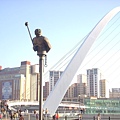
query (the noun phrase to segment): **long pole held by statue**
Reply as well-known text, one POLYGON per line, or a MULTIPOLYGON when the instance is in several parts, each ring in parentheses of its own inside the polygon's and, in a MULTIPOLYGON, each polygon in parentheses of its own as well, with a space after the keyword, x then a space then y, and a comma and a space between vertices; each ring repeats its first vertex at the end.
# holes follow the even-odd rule
MULTIPOLYGON (((33 47, 34 51, 37 51, 37 55, 39 56, 39 72, 40 76, 39 87, 39 120, 43 120, 43 82, 42 84, 43 80, 43 72, 44 62, 44 58, 46 58, 46 54, 51 48, 51 46, 47 38, 46 37, 42 37, 41 32, 41 30, 40 29, 36 29, 35 32, 36 35, 35 42, 34 44, 34 37, 33 40, 28 26, 28 21, 27 23, 26 21, 25 26, 27 26, 28 31, 32 42, 33 43, 33 47), (44 41, 43 43, 38 41, 41 41, 39 40, 44 41)), ((45 67, 46 65, 46 60, 45 62, 45 67)))

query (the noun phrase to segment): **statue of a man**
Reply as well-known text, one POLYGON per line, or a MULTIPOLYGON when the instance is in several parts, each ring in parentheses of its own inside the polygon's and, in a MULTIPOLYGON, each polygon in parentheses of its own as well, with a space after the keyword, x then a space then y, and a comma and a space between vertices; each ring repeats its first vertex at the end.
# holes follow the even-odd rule
POLYGON ((48 39, 44 36, 41 35, 41 30, 40 29, 36 29, 35 32, 36 37, 34 37, 32 43, 33 41, 33 47, 34 51, 38 51, 37 52, 38 57, 40 55, 46 55, 46 54, 51 48, 51 44, 50 44, 48 39))

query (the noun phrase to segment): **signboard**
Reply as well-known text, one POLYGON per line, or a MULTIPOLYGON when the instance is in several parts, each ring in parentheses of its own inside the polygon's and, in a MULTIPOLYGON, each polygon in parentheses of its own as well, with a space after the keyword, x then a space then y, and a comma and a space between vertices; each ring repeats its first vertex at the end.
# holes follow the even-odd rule
POLYGON ((12 81, 5 81, 7 82, 2 82, 2 99, 12 99, 12 81))

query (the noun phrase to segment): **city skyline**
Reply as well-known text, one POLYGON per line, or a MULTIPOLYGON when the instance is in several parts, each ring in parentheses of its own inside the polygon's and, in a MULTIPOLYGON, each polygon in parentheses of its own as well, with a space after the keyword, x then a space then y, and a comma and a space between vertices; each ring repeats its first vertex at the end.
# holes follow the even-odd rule
MULTIPOLYGON (((1 54, 2 58, 0 61, 0 65, 4 68, 10 67, 10 68, 19 66, 18 64, 22 61, 27 61, 25 60, 31 61, 32 64, 38 64, 39 60, 37 53, 34 52, 32 48, 32 44, 29 35, 25 26, 25 22, 28 22, 31 32, 33 38, 35 36, 33 31, 37 28, 43 29, 42 30, 42 32, 44 36, 48 37, 51 43, 52 47, 52 48, 48 54, 48 67, 44 69, 46 71, 58 61, 59 61, 62 56, 66 53, 91 31, 93 28, 101 19, 105 15, 111 10, 116 7, 120 6, 119 0, 111 1, 107 0, 107 1, 102 0, 100 1, 89 0, 83 1, 78 1, 80 0, 74 1, 71 0, 67 1, 47 1, 49 0, 41 1, 16 1, 12 0, 14 1, 3 1, 2 0, 0 9, 2 17, 1 18, 1 31, 0 29, 1 37, 1 41, 0 48, 1 46, 0 56, 1 54)), ((111 85, 119 85, 117 81, 115 84, 111 83, 111 85)), ((92 67, 88 66, 88 69, 92 67)), ((83 73, 82 71, 81 74, 83 73)))
MULTIPOLYGON (((75 83, 79 83, 77 82, 77 76, 79 76, 79 75, 84 75, 87 76, 87 71, 91 69, 99 69, 101 71, 99 68, 89 68, 89 69, 86 69, 86 73, 85 74, 79 73, 75 75, 74 80, 71 82, 70 86, 75 83)), ((35 71, 36 73, 39 73, 39 69, 38 68, 39 68, 39 65, 37 65, 35 64, 33 65, 31 63, 30 61, 21 61, 21 64, 22 62, 27 62, 32 65, 31 66, 35 66, 34 70, 35 69, 35 71)), ((45 82, 51 82, 49 81, 50 79, 45 76, 48 76, 48 75, 44 76, 45 79, 43 79, 44 81, 43 81, 44 84, 43 84, 43 86, 45 85, 45 82), (47 79, 46 78, 47 78, 47 79)), ((105 79, 103 75, 104 73, 101 73, 101 79, 99 80, 105 79)), ((14 67, 9 69, 16 69, 17 68, 17 69, 20 68, 20 66, 17 66, 15 68, 14 67)), ((120 87, 109 87, 110 91, 112 88, 120 88, 120 87)), ((5 69, 8 69, 8 68, 3 68, 3 69, 1 69, 1 71, 5 69)), ((51 71, 55 71, 58 72, 57 70, 51 70, 51 71)), ((59 71, 59 72, 62 72, 62 71, 59 71)), ((49 71, 49 72, 51 72, 49 71)), ((64 71, 63 71, 64 72, 64 71)), ((49 73, 48 74, 49 74, 49 73)), ((108 82, 108 81, 107 81, 108 82)))

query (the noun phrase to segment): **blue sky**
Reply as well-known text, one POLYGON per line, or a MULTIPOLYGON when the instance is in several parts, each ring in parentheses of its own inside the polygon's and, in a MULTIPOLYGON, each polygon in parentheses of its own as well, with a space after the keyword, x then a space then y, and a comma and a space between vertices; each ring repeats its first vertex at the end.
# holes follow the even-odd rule
POLYGON ((1 47, 0 54, 0 64, 3 68, 10 67, 15 67, 20 66, 20 62, 26 60, 31 61, 31 64, 37 64, 38 62, 38 57, 32 48, 32 44, 29 37, 27 29, 24 24, 27 20, 29 22, 29 26, 31 31, 32 37, 34 37, 34 30, 37 28, 43 29, 42 30, 43 35, 47 37, 50 41, 52 48, 48 54, 48 64, 49 66, 53 65, 66 53, 81 40, 84 36, 88 34, 92 28, 96 25, 101 18, 111 10, 116 7, 118 7, 120 3, 119 0, 73 0, 37 0, 27 0, 23 1, 23 0, 19 1, 13 0, 1 0, 0 3, 0 11, 1 15, 0 20, 0 49, 1 47))
POLYGON ((118 0, 50 0, 19 0, 21 1, 15 0, 1 0, 0 3, 0 11, 1 15, 0 20, 0 49, 1 47, 0 54, 0 65, 4 68, 11 67, 9 68, 15 67, 19 67, 21 62, 21 61, 25 61, 27 60, 31 62, 31 64, 37 64, 39 63, 39 59, 36 53, 32 50, 32 45, 27 29, 24 24, 27 22, 29 23, 29 27, 33 38, 35 36, 33 31, 37 28, 40 28, 42 30, 42 34, 47 37, 50 41, 52 48, 48 54, 48 67, 52 66, 63 56, 77 44, 81 39, 85 37, 100 20, 101 19, 111 10, 116 7, 120 6, 120 1, 118 0))

